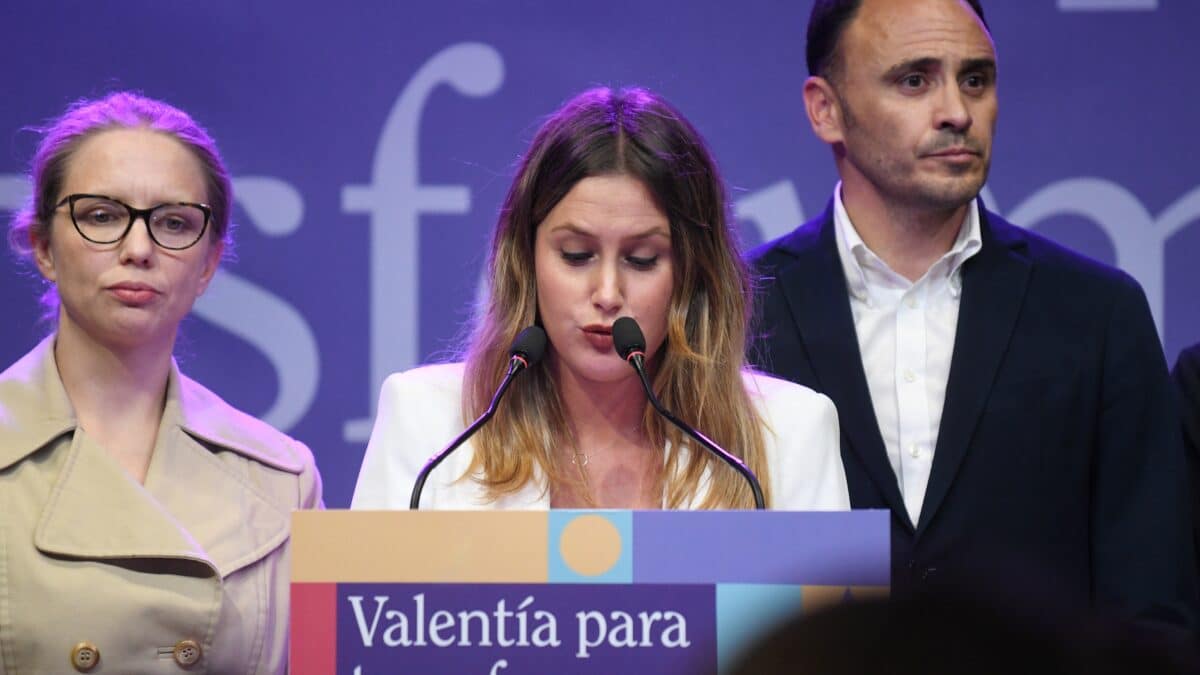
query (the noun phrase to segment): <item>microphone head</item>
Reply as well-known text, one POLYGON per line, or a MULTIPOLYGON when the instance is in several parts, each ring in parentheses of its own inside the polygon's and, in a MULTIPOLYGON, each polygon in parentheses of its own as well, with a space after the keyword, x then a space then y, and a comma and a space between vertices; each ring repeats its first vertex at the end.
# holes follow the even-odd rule
POLYGON ((544 354, 547 340, 546 333, 541 327, 534 325, 523 329, 515 339, 510 350, 510 357, 521 357, 525 362, 527 367, 531 367, 540 361, 544 354))
POLYGON ((628 360, 632 352, 645 352, 645 338, 638 324, 633 318, 626 316, 617 319, 612 326, 612 336, 615 350, 623 359, 628 360))

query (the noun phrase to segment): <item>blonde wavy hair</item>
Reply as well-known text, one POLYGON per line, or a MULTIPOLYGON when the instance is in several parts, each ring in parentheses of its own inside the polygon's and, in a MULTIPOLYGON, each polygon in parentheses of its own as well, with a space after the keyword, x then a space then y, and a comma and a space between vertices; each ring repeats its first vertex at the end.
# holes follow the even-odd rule
MULTIPOLYGON (((553 208, 582 178, 623 173, 644 183, 670 221, 675 276, 665 339, 651 385, 667 408, 742 459, 760 477, 769 506, 769 471, 764 454, 763 423, 744 386, 742 375, 752 288, 731 226, 726 192, 714 161, 700 134, 680 113, 658 95, 644 89, 595 88, 570 99, 541 126, 518 167, 495 226, 488 262, 490 287, 464 351, 466 366, 462 403, 464 419, 473 419, 485 410, 509 363, 509 347, 522 328, 538 322, 534 253, 535 230, 553 208)), ((576 447, 549 369, 535 367, 515 382, 491 422, 474 437, 475 457, 463 478, 478 481, 492 500, 513 493, 536 478, 539 467, 548 484, 581 486, 577 471, 558 457, 555 448, 576 447)), ((659 417, 647 402, 642 422, 651 442, 670 447, 660 479, 668 508, 680 508, 703 490, 702 508, 753 508, 753 494, 738 473, 699 447, 684 455, 676 450, 691 445, 690 439, 659 417), (701 485, 705 470, 711 470, 711 483, 701 485)))

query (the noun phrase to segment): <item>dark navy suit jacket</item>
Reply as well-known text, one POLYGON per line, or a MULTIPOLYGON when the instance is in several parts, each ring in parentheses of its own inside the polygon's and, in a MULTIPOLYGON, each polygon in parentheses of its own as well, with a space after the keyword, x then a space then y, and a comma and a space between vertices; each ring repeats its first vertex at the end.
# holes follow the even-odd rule
POLYGON ((1180 399, 1185 446, 1190 472, 1192 495, 1193 539, 1197 550, 1200 551, 1200 343, 1181 351, 1172 374, 1180 399))
POLYGON ((949 580, 973 580, 999 588, 1030 584, 1030 592, 1052 591, 1062 603, 1148 614, 1190 612, 1196 590, 1183 449, 1164 356, 1143 291, 1129 275, 1082 257, 986 212, 980 205, 982 249, 963 265, 963 292, 939 435, 919 522, 910 521, 877 424, 861 360, 844 275, 837 252, 831 211, 749 254, 760 277, 758 340, 750 356, 761 368, 829 395, 839 411, 844 461, 853 508, 889 509, 893 516, 893 588, 896 593, 949 580))

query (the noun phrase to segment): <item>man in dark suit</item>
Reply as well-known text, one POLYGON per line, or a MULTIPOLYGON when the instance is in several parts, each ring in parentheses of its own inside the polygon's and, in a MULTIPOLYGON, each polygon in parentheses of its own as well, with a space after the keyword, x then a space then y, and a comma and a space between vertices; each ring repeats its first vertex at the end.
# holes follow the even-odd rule
POLYGON ((1108 608, 1184 622, 1195 592, 1183 456, 1165 361, 1144 293, 1132 278, 1017 228, 984 209, 977 196, 987 177, 997 110, 995 49, 977 0, 817 0, 808 27, 808 79, 803 87, 807 115, 816 135, 831 146, 841 181, 823 215, 750 254, 762 277, 760 341, 751 355, 762 368, 830 395, 839 411, 844 459, 853 508, 890 509, 893 523, 893 588, 900 593, 932 584, 973 578, 995 589, 1052 592, 1067 606, 1108 608))

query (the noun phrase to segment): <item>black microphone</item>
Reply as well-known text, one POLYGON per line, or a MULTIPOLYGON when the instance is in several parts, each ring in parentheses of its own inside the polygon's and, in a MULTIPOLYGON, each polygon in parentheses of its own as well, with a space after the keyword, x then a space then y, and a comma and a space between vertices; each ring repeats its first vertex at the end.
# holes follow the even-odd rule
POLYGON ((517 374, 539 362, 544 353, 547 339, 544 330, 537 326, 531 326, 521 331, 510 349, 510 362, 507 372, 496 391, 487 409, 466 429, 442 450, 430 458, 418 474, 410 498, 410 510, 418 510, 422 490, 429 474, 448 456, 482 427, 494 414, 500 400, 517 374))
POLYGON ((633 366, 638 375, 649 400, 656 411, 663 417, 741 474, 751 487, 754 497, 756 509, 762 510, 766 507, 760 484, 754 473, 738 458, 719 446, 700 432, 680 420, 664 407, 654 393, 644 368, 645 353, 645 340, 642 332, 636 321, 630 317, 619 317, 612 326, 612 335, 615 349, 620 356, 633 366))

